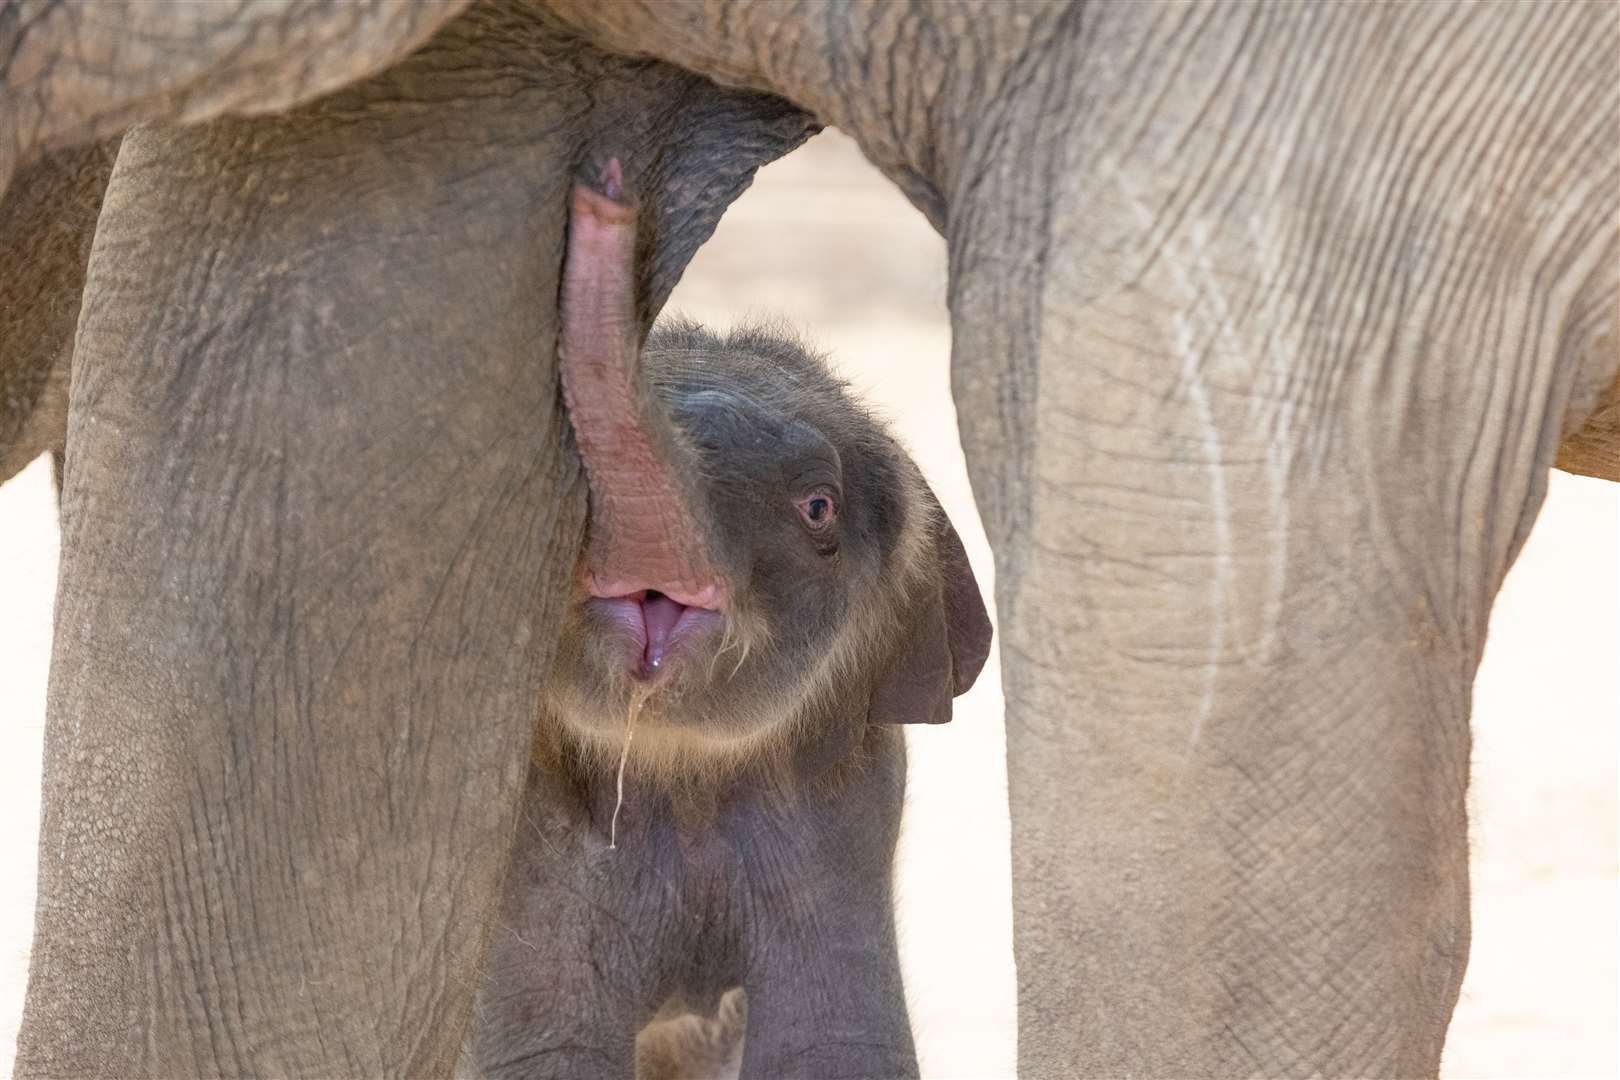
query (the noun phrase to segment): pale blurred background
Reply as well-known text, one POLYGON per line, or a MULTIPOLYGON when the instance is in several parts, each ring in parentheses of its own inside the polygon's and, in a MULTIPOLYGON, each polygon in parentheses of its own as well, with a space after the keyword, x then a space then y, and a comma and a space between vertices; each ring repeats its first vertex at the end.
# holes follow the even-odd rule
MULTIPOLYGON (((1557 474, 1537 527, 1498 600, 1475 695, 1473 810, 1474 949, 1442 1069, 1447 1078, 1620 1076, 1617 919, 1620 915, 1617 774, 1620 721, 1620 487, 1557 474)), ((966 479, 947 379, 949 345, 943 241, 841 135, 830 131, 762 173, 697 257, 669 306, 721 328, 751 314, 784 317, 827 350, 880 411, 892 419, 961 533, 987 597, 994 585, 990 559, 966 479)), ((947 727, 911 731, 911 780, 900 867, 902 951, 924 1072, 927 1077, 1011 1077, 1016 1059, 1008 840, 999 665, 994 657, 947 727)), ((42 732, 58 544, 48 464, 42 460, 0 491, 0 1073, 9 1076, 31 937, 42 732)))

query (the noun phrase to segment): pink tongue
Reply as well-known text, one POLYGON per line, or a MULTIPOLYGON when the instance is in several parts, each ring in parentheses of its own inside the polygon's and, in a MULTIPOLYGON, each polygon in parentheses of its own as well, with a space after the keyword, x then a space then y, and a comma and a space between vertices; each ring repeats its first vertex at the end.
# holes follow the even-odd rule
POLYGON ((668 647, 673 628, 686 606, 662 595, 642 600, 642 614, 646 631, 646 650, 644 659, 647 667, 654 669, 658 668, 668 647))

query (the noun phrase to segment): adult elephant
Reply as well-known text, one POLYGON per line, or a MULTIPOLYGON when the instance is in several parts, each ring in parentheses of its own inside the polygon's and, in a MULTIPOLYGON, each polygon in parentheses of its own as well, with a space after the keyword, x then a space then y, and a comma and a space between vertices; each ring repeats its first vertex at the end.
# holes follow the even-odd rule
POLYGON ((20 1065, 28 1073, 448 1071, 462 1033, 519 791, 531 709, 580 531, 580 492, 554 396, 555 299, 566 182, 580 161, 619 152, 651 197, 643 275, 648 315, 750 169, 826 122, 846 129, 949 239, 955 389, 969 466, 996 556, 1009 732, 1022 1069, 1027 1075, 1433 1074, 1467 955, 1467 703, 1492 597, 1533 519, 1562 437, 1575 467, 1612 470, 1620 287, 1620 15, 1614 6, 1096 5, 490 0, 451 19, 451 7, 103 7, 0 14, 0 170, 133 122, 294 108, 271 118, 140 129, 123 140, 99 217, 75 339, 62 572, 51 692, 39 925, 20 1065))

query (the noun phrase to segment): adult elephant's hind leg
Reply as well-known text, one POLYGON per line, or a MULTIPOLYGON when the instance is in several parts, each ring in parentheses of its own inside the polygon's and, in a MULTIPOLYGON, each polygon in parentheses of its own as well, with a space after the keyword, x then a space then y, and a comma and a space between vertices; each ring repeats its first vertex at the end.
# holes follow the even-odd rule
MULTIPOLYGON (((993 535, 1002 619, 1022 1071, 1029 1076, 1432 1075, 1466 959, 1468 921, 1465 806, 1469 681, 1478 644, 1439 607, 1428 567, 1394 548, 1383 515, 1392 508, 1352 461, 1312 462, 1301 445, 1268 445, 1269 425, 1248 426, 1247 405, 1196 367, 1166 363, 1174 354, 1109 355, 1105 340, 1071 324, 1078 355, 1043 352, 1039 397, 1032 405, 1028 498, 985 500, 1019 522, 993 535)), ((967 440, 978 477, 1000 462, 967 440)))
POLYGON ((1468 937, 1466 810, 1469 698, 1494 595, 1538 509, 1564 418, 1589 384, 1612 381, 1616 277, 1617 160, 1595 135, 1620 115, 1612 65, 1620 24, 1613 7, 1480 8, 1432 4, 1380 9, 1381 24, 1354 6, 1257 4, 1208 9, 1196 32, 1144 4, 1086 11, 1108 54, 1155 58, 1051 87, 1076 96, 1067 112, 1043 102, 1020 157, 983 163, 973 214, 951 208, 955 379, 969 464, 997 558, 1006 701, 1022 1071, 1029 1076, 1433 1076, 1465 966, 1468 937), (1466 109, 1433 90, 1435 73, 1454 63, 1466 109), (1324 40, 1345 46, 1332 67, 1297 62, 1324 40), (1343 115, 1402 117, 1394 127, 1342 123, 1343 115))
MULTIPOLYGON (((1183 398, 1134 431, 1124 414, 1097 409, 1103 390, 1079 371, 1043 381, 1035 515, 1001 582, 1022 1067, 1029 1076, 1433 1075, 1466 960, 1468 919, 1465 806, 1468 692, 1474 642, 1459 642, 1421 583, 1422 566, 1387 563, 1377 549, 1377 511, 1357 507, 1329 476, 1293 483, 1266 476, 1267 448, 1198 419, 1204 405, 1183 398), (1046 393, 1061 378, 1075 390, 1046 393)), ((1152 417, 1153 401, 1131 406, 1152 417)))
POLYGON ((467 53, 460 64, 402 71, 411 89, 374 85, 295 118, 141 132, 129 137, 112 180, 91 259, 75 364, 62 565, 47 737, 37 934, 18 1068, 23 1075, 445 1075, 454 1066, 522 792, 535 701, 582 529, 583 490, 565 448, 554 373, 554 313, 566 176, 551 163, 559 145, 535 125, 565 106, 558 90, 484 85, 467 53))

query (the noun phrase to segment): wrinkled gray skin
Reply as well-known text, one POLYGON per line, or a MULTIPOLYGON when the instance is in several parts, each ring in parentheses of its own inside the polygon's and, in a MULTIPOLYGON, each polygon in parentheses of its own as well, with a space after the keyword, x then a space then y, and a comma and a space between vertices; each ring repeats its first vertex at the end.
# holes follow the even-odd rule
MULTIPOLYGON (((24 1074, 448 1071, 462 1039, 523 789, 523 764, 580 533, 582 493, 555 404, 553 340, 567 177, 608 138, 647 193, 643 323, 749 168, 809 130, 792 109, 597 50, 656 57, 729 85, 769 91, 848 131, 948 238, 955 392, 968 464, 996 557, 1008 730, 1021 1066, 1026 1075, 1433 1075, 1468 953, 1467 706, 1492 599, 1535 516, 1556 451, 1615 383, 1620 302, 1620 12, 1613 4, 1080 4, 553 0, 472 7, 243 3, 0 7, 0 179, 54 149, 111 137, 128 124, 302 107, 274 118, 139 129, 124 140, 98 225, 73 352, 62 578, 51 688, 38 933, 19 1066, 24 1074), (556 37, 542 7, 591 44, 556 37)), ((6 235, 6 275, 28 256, 6 235)))
MULTIPOLYGON (((483 1076, 582 1078, 657 1074, 654 1058, 693 1062, 695 1049, 670 1035, 694 1029, 667 1014, 644 1038, 636 1070, 637 1032, 662 1011, 711 1013, 734 986, 747 994, 742 1076, 899 1077, 918 1074, 895 946, 891 871, 904 787, 905 745, 891 724, 916 720, 884 685, 936 679, 945 701, 970 685, 989 649, 989 625, 959 542, 904 452, 803 348, 771 332, 734 332, 724 340, 687 324, 654 331, 642 365, 688 451, 729 594, 726 617, 739 623, 681 639, 652 678, 634 672, 641 648, 583 595, 571 611, 550 683, 512 863, 477 1006, 469 1057, 483 1076), (635 690, 650 691, 636 714, 617 825, 616 764, 635 690), (909 631, 961 608, 944 639, 909 631), (804 517, 799 503, 824 498, 819 522, 804 517)), ((743 1034, 722 1024, 700 1049, 725 1051, 743 1034)))

